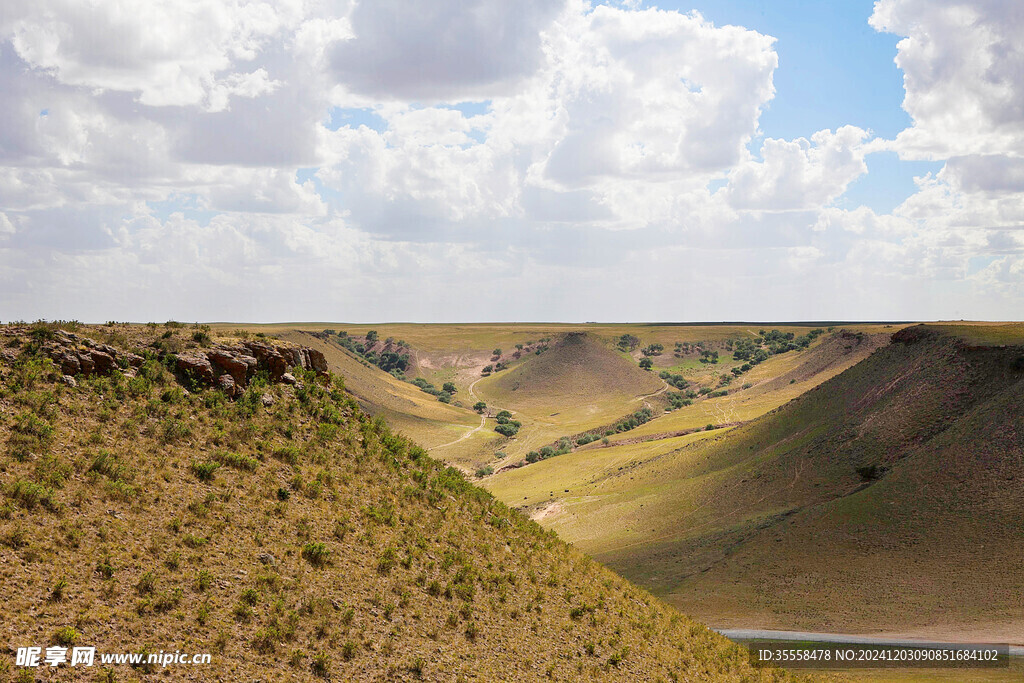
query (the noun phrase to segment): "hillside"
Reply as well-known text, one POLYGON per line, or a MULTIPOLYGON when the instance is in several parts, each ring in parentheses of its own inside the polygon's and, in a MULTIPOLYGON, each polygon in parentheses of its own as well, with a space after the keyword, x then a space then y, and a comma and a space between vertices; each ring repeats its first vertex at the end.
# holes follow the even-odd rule
MULTIPOLYGON (((115 326, 92 328, 40 324, 0 329, 0 428, 2 432, 0 527, 0 598, 6 604, 0 634, 7 646, 95 645, 100 653, 176 651, 212 654, 212 664, 201 666, 172 665, 163 672, 175 680, 380 680, 591 680, 787 680, 785 671, 750 669, 745 652, 635 587, 483 492, 363 411, 313 350, 271 341, 211 336, 202 329, 115 326)), ((160 667, 119 665, 109 680, 145 680, 160 667)), ((96 680, 100 669, 62 667, 63 680, 96 680)), ((0 669, 22 677, 9 650, 0 661, 0 669)))
POLYGON ((1024 381, 1024 346, 982 342, 962 335, 963 330, 917 326, 896 333, 892 343, 846 371, 747 425, 646 458, 639 454, 590 483, 597 496, 562 503, 563 513, 545 522, 613 568, 689 612, 714 620, 715 625, 909 632, 954 638, 972 634, 1024 643, 1024 613, 1018 597, 1024 590, 1024 576, 1019 571, 1019 549, 1024 541, 1024 381))
POLYGON ((445 451, 451 465, 455 463, 462 448, 475 452, 500 439, 496 433, 479 430, 473 431, 481 425, 481 417, 469 409, 442 403, 412 384, 402 381, 364 361, 340 346, 308 333, 292 331, 281 335, 282 339, 313 348, 323 353, 330 371, 345 377, 346 390, 357 399, 362 409, 373 415, 380 415, 393 430, 413 438, 420 445, 429 450, 454 442, 458 449, 445 451))
POLYGON ((539 409, 576 407, 582 404, 596 408, 604 401, 623 396, 634 397, 655 392, 663 388, 663 383, 650 373, 644 371, 589 333, 574 332, 567 334, 546 352, 536 356, 507 372, 480 383, 479 393, 493 398, 496 403, 524 408, 535 406, 539 409))

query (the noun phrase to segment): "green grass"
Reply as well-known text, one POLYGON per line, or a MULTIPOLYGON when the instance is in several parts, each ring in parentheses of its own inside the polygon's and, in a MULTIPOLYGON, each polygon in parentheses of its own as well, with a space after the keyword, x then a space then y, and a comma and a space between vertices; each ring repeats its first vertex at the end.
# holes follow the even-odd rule
MULTIPOLYGON (((529 680, 544 671, 587 680, 613 674, 624 679, 792 680, 785 672, 751 670, 742 650, 622 579, 484 492, 364 411, 339 382, 300 373, 303 390, 274 385, 259 388, 273 395, 273 405, 211 399, 208 389, 182 394, 172 406, 128 391, 126 377, 81 378, 74 389, 46 377, 35 382, 54 393, 52 456, 72 473, 58 489, 40 483, 57 465, 40 472, 36 462, 4 455, 4 511, 0 524, 6 562, 0 564, 0 597, 6 606, 0 634, 8 643, 74 626, 61 638, 97 646, 102 651, 183 651, 215 654, 203 676, 210 679, 345 680, 422 675, 481 680, 529 680), (130 480, 136 495, 125 499, 107 496, 101 484, 130 480), (167 439, 166 421, 186 426, 167 439), (57 581, 63 581, 59 603, 52 596, 57 581)), ((18 374, 5 365, 1 373, 0 414, 11 415, 24 390, 9 383, 18 374)), ((146 349, 163 330, 124 326, 115 330, 128 349, 146 349)), ((231 338, 214 329, 214 343, 231 343, 231 338)), ((118 680, 143 673, 115 671, 118 680)), ((18 329, 0 328, 0 334, 19 335, 18 329)), ((10 652, 0 660, 13 668, 10 652)))

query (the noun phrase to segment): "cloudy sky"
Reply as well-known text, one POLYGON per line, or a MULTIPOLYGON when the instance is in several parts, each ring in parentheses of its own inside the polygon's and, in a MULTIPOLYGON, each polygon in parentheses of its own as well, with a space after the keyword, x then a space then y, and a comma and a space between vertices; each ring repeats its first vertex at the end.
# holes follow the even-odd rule
POLYGON ((890 0, 826 3, 797 0, 612 1, 593 5, 574 0, 94 0, 5 0, 0 7, 0 319, 451 321, 566 320, 1023 319, 1024 305, 1024 5, 1017 0, 890 0))

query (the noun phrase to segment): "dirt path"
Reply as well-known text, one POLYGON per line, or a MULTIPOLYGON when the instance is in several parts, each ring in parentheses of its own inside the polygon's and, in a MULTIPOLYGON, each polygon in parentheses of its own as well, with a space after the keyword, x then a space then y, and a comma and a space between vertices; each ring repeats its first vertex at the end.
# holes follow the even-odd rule
POLYGON ((486 420, 486 415, 481 415, 480 425, 465 433, 455 440, 428 448, 427 450, 431 451, 453 445, 471 437, 474 434, 479 431, 485 426, 486 420))
MULTIPOLYGON (((487 411, 481 417, 480 425, 463 434, 458 438, 447 443, 431 447, 426 450, 431 451, 447 447, 458 443, 469 438, 474 434, 484 428, 486 424, 487 411)), ((482 376, 471 383, 467 389, 472 401, 476 402, 481 400, 475 393, 474 389, 477 383, 483 379, 482 376)), ((489 406, 489 408, 495 408, 499 411, 503 409, 497 406, 489 406)), ((516 414, 515 410, 505 409, 512 414, 516 414)))
POLYGON ((663 380, 664 385, 661 389, 655 392, 635 398, 633 401, 643 401, 645 407, 650 408, 650 404, 648 403, 646 399, 659 395, 667 391, 671 387, 663 380))

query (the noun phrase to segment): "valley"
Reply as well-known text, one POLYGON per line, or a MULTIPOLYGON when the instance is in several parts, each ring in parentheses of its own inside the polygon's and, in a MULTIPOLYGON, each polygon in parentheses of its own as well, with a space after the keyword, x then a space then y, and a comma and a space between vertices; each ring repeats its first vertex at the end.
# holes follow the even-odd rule
MULTIPOLYGON (((1022 422, 1020 357, 1024 331, 1020 325, 848 324, 770 328, 798 339, 813 329, 823 330, 805 347, 773 354, 741 373, 727 346, 760 336, 766 326, 380 326, 379 333, 408 340, 425 378, 452 380, 458 387, 447 432, 422 420, 397 415, 396 425, 439 457, 477 478, 480 485, 637 584, 714 626, 918 634, 933 637, 980 633, 1022 644, 1024 617, 1015 598, 1024 588, 1014 567, 1024 525, 1024 500, 1020 499, 1022 422), (494 432, 498 411, 506 409, 521 426, 510 439, 494 432), (546 338, 541 354, 494 355, 501 346, 534 343, 546 338), (616 424, 642 408, 651 414, 630 429, 616 424), (480 376, 481 368, 507 358, 507 368, 480 376), (667 400, 672 394, 693 396, 675 409, 667 400), (663 373, 683 379, 686 392, 668 384, 663 373), (702 351, 718 351, 717 362, 698 362, 702 351), (471 410, 477 400, 489 405, 483 416, 471 410), (618 345, 625 335, 637 339, 633 349, 618 345), (642 350, 660 343, 663 351, 647 357, 642 350), (636 363, 650 357, 652 368, 643 371, 636 363)), ((421 391, 409 417, 442 404, 421 391)), ((395 410, 367 395, 368 410, 395 410)))

